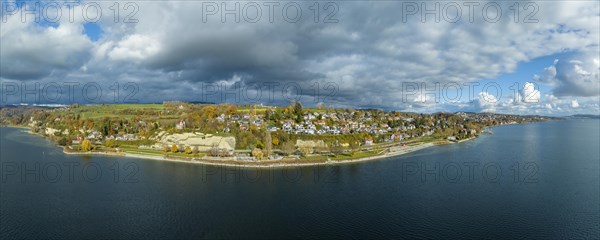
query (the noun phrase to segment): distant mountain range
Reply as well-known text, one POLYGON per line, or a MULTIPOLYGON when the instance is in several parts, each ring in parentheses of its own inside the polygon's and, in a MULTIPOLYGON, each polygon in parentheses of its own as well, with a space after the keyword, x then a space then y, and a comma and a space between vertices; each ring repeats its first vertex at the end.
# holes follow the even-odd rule
POLYGON ((584 119, 600 119, 600 115, 586 114, 575 114, 577 115, 573 115, 565 117, 565 118, 569 118, 584 119))

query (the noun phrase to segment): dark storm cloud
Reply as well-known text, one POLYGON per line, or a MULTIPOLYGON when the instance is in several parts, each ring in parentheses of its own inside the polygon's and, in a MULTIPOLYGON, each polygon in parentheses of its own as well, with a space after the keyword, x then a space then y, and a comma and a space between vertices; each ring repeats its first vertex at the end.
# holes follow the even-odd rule
MULTIPOLYGON (((312 84, 334 83, 337 88, 335 97, 328 99, 329 103, 347 106, 392 106, 397 109, 426 108, 446 108, 451 106, 422 104, 413 99, 404 102, 400 94, 403 82, 462 82, 496 78, 499 74, 514 72, 518 63, 570 49, 574 51, 587 51, 584 47, 598 42, 597 13, 588 9, 598 9, 597 3, 585 3, 571 4, 539 2, 538 24, 514 23, 511 15, 505 14, 499 22, 487 22, 478 17, 471 23, 465 14, 462 20, 455 23, 442 20, 438 22, 431 20, 422 23, 420 13, 403 20, 402 14, 402 2, 336 2, 339 11, 335 15, 336 23, 323 22, 324 12, 316 23, 309 8, 314 2, 302 2, 303 15, 299 22, 292 23, 284 21, 279 12, 272 23, 264 15, 261 21, 253 23, 242 20, 238 23, 231 21, 222 22, 219 14, 203 21, 200 2, 139 2, 138 24, 115 23, 110 19, 103 19, 99 24, 105 34, 95 43, 80 41, 81 31, 74 30, 64 35, 57 34, 49 36, 38 33, 38 38, 53 43, 43 48, 53 50, 60 46, 71 46, 53 54, 65 55, 57 61, 49 56, 43 56, 44 62, 36 62, 20 56, 40 56, 41 50, 21 48, 22 53, 10 55, 2 53, 3 67, 11 67, 4 59, 8 57, 28 62, 17 66, 39 65, 39 68, 23 67, 12 67, 13 72, 3 71, 2 77, 17 74, 45 80, 57 77, 49 75, 53 71, 63 69, 70 74, 64 78, 92 79, 99 82, 134 82, 140 86, 140 100, 151 102, 176 99, 194 100, 204 84, 229 84, 238 83, 243 86, 257 86, 274 81, 283 84, 293 82, 305 89, 302 94, 308 96, 316 95, 311 89, 312 84), (61 45, 49 40, 52 36, 61 40, 61 45), (570 31, 570 29, 587 29, 587 31, 570 31)), ((15 27, 19 23, 12 23, 13 32, 9 36, 3 31, 3 48, 15 47, 16 42, 4 40, 20 35, 19 31, 31 32, 27 26, 15 27)), ((512 3, 498 2, 499 6, 507 11, 512 3)))

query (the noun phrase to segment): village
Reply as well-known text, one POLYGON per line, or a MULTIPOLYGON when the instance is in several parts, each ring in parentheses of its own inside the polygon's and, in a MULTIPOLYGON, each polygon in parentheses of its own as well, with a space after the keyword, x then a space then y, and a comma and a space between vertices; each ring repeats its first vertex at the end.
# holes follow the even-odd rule
POLYGON ((328 108, 320 105, 315 108, 303 108, 300 102, 283 107, 258 105, 196 104, 180 102, 166 102, 152 105, 142 104, 124 106, 114 105, 76 105, 57 108, 29 108, 19 111, 7 108, 2 109, 3 122, 15 125, 26 125, 33 132, 49 137, 70 152, 117 152, 158 155, 168 157, 197 159, 204 158, 229 160, 262 161, 285 159, 314 159, 351 158, 378 155, 389 151, 393 147, 431 143, 455 142, 476 137, 490 126, 548 120, 544 117, 507 115, 486 113, 437 113, 431 114, 405 113, 372 109, 361 110, 328 108))

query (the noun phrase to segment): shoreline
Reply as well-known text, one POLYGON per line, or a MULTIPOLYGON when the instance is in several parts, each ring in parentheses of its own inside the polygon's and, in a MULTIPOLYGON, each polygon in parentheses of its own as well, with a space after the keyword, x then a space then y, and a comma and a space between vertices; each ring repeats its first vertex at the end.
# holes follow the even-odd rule
POLYGON ((300 162, 298 163, 282 162, 282 160, 259 161, 220 160, 198 159, 191 158, 187 160, 167 158, 164 156, 155 156, 142 154, 138 154, 122 152, 118 153, 98 152, 68 152, 63 149, 63 153, 69 155, 97 155, 119 157, 133 158, 169 162, 176 162, 192 164, 198 164, 216 166, 251 168, 274 168, 297 167, 304 167, 328 165, 336 165, 354 163, 384 159, 403 155, 439 145, 456 144, 476 139, 478 137, 474 137, 455 142, 450 142, 443 144, 436 144, 432 142, 411 146, 405 146, 406 149, 401 149, 404 147, 391 147, 387 149, 389 152, 378 155, 353 159, 333 160, 329 160, 322 162, 300 162), (400 148, 394 151, 391 151, 392 148, 400 148), (235 163, 231 163, 231 161, 235 161, 235 163))
MULTIPOLYGON (((377 160, 389 158, 403 155, 439 145, 458 144, 478 138, 472 137, 454 142, 449 141, 442 143, 438 143, 430 142, 412 146, 392 146, 381 150, 388 152, 377 155, 353 159, 331 160, 315 162, 285 162, 285 160, 251 161, 229 160, 218 160, 189 158, 188 160, 168 158, 164 156, 159 156, 121 152, 74 152, 66 151, 67 147, 55 145, 62 149, 63 154, 70 155, 85 155, 89 156, 93 155, 119 157, 133 158, 169 162, 176 162, 192 164, 197 164, 228 167, 253 168, 274 168, 297 167, 304 167, 328 165, 333 165, 346 164, 377 160)), ((25 130, 29 133, 44 138, 43 135, 33 133, 28 127, 20 126, 5 126, 25 130)))
POLYGON ((156 156, 128 153, 117 153, 95 152, 67 152, 63 150, 63 153, 69 155, 97 155, 119 157, 134 158, 159 161, 168 162, 178 162, 192 164, 198 164, 216 166, 232 167, 255 168, 274 168, 297 167, 305 167, 327 165, 336 165, 353 163, 376 160, 394 157, 418 151, 431 147, 440 145, 441 144, 427 143, 417 145, 415 146, 410 146, 413 148, 407 150, 390 152, 379 155, 372 156, 354 159, 338 160, 328 160, 324 162, 302 163, 295 163, 281 162, 281 160, 261 161, 254 162, 252 161, 229 160, 239 162, 237 163, 229 163, 224 160, 214 160, 200 159, 192 160, 170 159, 163 156, 156 156))

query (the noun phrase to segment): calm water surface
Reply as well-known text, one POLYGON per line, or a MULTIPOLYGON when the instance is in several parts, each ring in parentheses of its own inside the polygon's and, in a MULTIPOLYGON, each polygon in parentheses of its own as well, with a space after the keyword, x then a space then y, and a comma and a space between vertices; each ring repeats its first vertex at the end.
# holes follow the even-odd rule
POLYGON ((213 167, 201 165, 104 156, 67 156, 46 140, 14 128, 0 128, 1 161, 0 210, 0 238, 84 238, 261 238, 447 238, 454 237, 477 238, 600 238, 600 120, 567 120, 541 123, 494 127, 493 134, 460 144, 438 146, 402 156, 382 160, 344 165, 263 170, 213 167))

